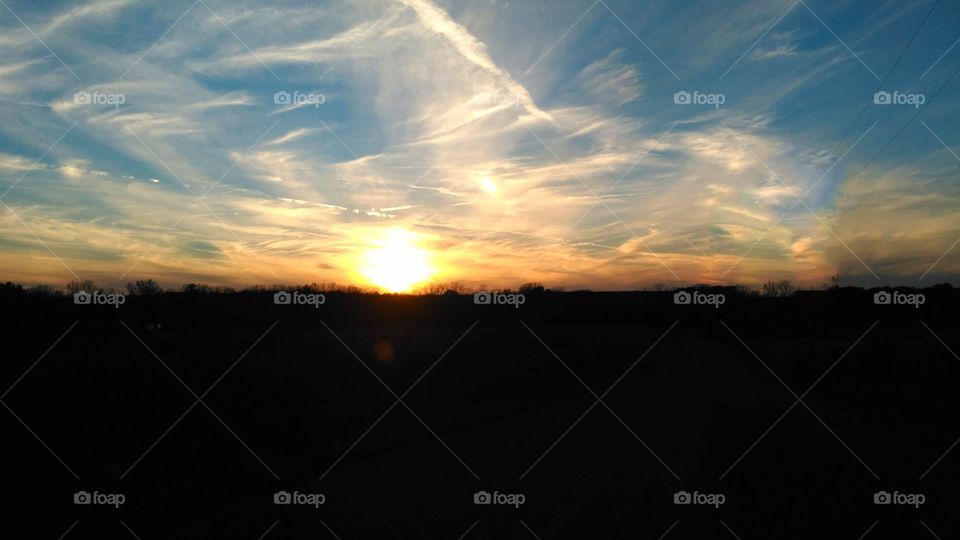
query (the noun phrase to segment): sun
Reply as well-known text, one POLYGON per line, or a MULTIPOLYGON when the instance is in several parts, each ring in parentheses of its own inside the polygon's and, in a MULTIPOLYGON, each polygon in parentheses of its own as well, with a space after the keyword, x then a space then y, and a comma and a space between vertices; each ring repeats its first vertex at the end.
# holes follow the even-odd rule
POLYGON ((373 285, 392 293, 407 292, 415 285, 429 280, 433 272, 429 262, 429 256, 426 251, 417 246, 415 236, 404 229, 393 229, 388 232, 381 241, 376 242, 377 247, 366 252, 360 271, 373 285))
POLYGON ((496 195, 499 190, 497 184, 488 176, 484 176, 479 179, 480 187, 487 193, 491 195, 496 195))

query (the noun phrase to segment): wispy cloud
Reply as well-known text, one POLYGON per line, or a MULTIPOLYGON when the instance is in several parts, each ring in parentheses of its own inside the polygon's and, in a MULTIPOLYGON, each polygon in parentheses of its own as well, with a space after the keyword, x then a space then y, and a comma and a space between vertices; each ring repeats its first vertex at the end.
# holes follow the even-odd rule
POLYGON ((796 44, 792 45, 779 45, 772 48, 765 49, 757 48, 751 54, 751 59, 758 61, 769 60, 779 58, 795 56, 798 54, 796 44))
MULTIPOLYGON (((441 277, 502 286, 532 280, 571 287, 622 288, 661 282, 759 282, 780 277, 815 285, 834 273, 865 276, 858 255, 891 282, 915 279, 957 239, 955 160, 942 148, 959 144, 950 128, 957 112, 944 102, 922 116, 943 139, 903 135, 865 176, 854 174, 915 111, 868 107, 843 148, 834 149, 876 84, 865 70, 843 69, 853 60, 831 34, 802 12, 784 18, 722 82, 716 79, 793 3, 752 1, 725 9, 698 1, 679 12, 632 4, 612 5, 618 15, 686 77, 678 84, 612 16, 591 12, 557 42, 585 8, 574 3, 556 3, 555 19, 538 17, 528 4, 438 4, 427 0, 252 4, 206 1, 212 11, 181 5, 146 6, 119 0, 96 0, 83 4, 57 3, 45 14, 14 4, 54 51, 82 75, 79 82, 14 19, 0 19, 0 185, 5 190, 26 175, 4 200, 15 213, 0 213, 0 268, 8 279, 58 283, 72 278, 44 243, 81 275, 109 286, 133 265, 130 277, 152 277, 171 285, 187 281, 244 284, 277 281, 357 280, 357 257, 386 226, 415 230, 437 259, 441 277), (724 106, 677 105, 672 98, 677 91, 724 94, 724 106), (124 95, 119 106, 77 103, 74 92, 124 95), (877 119, 877 128, 837 164, 836 159, 877 119), (555 42, 536 70, 520 74, 555 42), (292 99, 322 93, 323 103, 292 99), (289 92, 292 101, 276 103, 277 92, 289 92), (813 187, 801 206, 795 196, 813 187), (73 122, 77 127, 51 148, 73 122)), ((892 39, 825 3, 810 6, 873 65, 893 64, 892 39)), ((909 64, 931 65, 956 37, 934 25, 909 64)), ((892 32, 918 10, 886 5, 869 19, 892 32)), ((956 275, 960 267, 948 256, 937 265, 938 277, 956 275)), ((914 81, 890 78, 905 89, 914 81)))

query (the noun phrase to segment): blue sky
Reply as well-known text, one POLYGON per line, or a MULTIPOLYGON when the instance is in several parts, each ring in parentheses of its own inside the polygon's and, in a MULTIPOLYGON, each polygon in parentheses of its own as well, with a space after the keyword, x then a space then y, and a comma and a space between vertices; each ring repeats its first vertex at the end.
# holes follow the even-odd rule
POLYGON ((816 286, 838 271, 845 283, 869 285, 955 281, 960 267, 960 141, 959 120, 960 4, 950 1, 750 1, 742 2, 518 1, 166 2, 149 5, 131 1, 47 2, 4 0, 0 16, 0 263, 4 280, 60 284, 80 277, 108 286, 148 277, 170 286, 193 281, 227 285, 315 281, 362 282, 357 261, 390 230, 407 230, 434 259, 435 279, 504 286, 535 280, 556 286, 616 289, 663 283, 756 283, 779 278, 816 286), (874 103, 878 88, 900 103, 874 103))

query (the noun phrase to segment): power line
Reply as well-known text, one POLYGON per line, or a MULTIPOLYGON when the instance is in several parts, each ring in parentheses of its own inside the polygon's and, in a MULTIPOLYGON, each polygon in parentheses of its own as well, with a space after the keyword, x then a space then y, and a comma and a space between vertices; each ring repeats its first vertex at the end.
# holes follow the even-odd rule
POLYGON ((890 139, 870 161, 864 168, 860 170, 857 174, 861 174, 869 168, 886 149, 909 125, 936 97, 960 71, 960 64, 957 68, 950 76, 937 90, 933 95, 923 106, 919 108, 903 127, 890 139))
MULTIPOLYGON (((937 0, 936 2, 927 14, 903 49, 893 65, 879 84, 874 93, 879 92, 888 79, 900 62, 909 48, 924 26, 927 21, 938 6, 941 0, 937 0)), ((869 101, 867 101, 854 121, 847 130, 840 141, 834 149, 833 154, 835 155, 862 117, 869 106, 869 101)))

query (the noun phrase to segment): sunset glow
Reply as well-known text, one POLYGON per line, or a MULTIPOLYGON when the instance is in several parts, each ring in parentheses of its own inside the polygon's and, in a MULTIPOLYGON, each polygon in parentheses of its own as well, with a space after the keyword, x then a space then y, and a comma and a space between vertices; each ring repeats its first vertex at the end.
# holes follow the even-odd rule
POLYGON ((573 289, 619 290, 700 283, 760 285, 772 279, 820 288, 839 273, 844 284, 960 282, 960 136, 957 131, 960 48, 955 46, 958 3, 943 3, 911 40, 929 10, 922 2, 849 2, 745 0, 726 10, 700 0, 682 14, 668 1, 465 2, 444 0, 278 2, 81 0, 77 2, 9 0, 0 25, 0 273, 6 281, 58 285, 89 279, 104 287, 122 287, 132 279, 154 279, 173 289, 192 282, 240 288, 267 283, 335 283, 407 291, 424 282, 461 281, 466 287, 515 287, 528 280, 573 289), (406 230, 404 239, 383 231, 406 230))
POLYGON ((365 261, 361 271, 372 285, 391 293, 408 292, 416 285, 428 281, 434 271, 430 266, 428 253, 416 245, 414 236, 403 229, 395 229, 388 232, 384 239, 378 242, 379 246, 365 253, 365 261))

